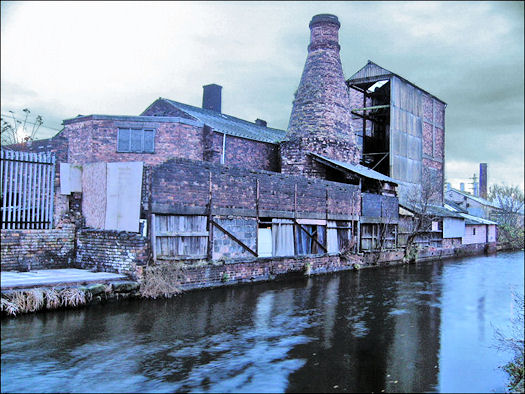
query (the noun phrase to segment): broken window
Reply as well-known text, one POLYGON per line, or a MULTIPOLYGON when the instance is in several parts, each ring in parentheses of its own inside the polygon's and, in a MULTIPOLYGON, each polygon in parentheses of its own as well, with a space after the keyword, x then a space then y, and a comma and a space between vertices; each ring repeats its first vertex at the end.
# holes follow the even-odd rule
POLYGON ((155 130, 151 129, 118 128, 117 147, 117 152, 151 153, 154 153, 154 144, 155 130))
POLYGON ((327 247, 328 253, 338 253, 352 248, 352 226, 350 221, 327 221, 327 247))
POLYGON ((304 255, 325 253, 326 246, 326 221, 322 220, 297 219, 298 226, 297 224, 295 231, 295 246, 297 255, 304 255))
POLYGON ((257 253, 259 257, 267 257, 272 256, 272 218, 260 218, 258 225, 258 232, 257 249, 257 253))

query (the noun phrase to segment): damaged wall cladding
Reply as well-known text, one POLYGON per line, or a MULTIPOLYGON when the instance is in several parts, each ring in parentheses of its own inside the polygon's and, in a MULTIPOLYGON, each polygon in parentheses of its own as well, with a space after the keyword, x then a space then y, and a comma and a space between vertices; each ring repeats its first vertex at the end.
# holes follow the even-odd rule
MULTIPOLYGON (((258 222, 255 218, 262 218, 266 221, 279 218, 283 219, 340 220, 352 221, 358 219, 361 204, 359 186, 258 170, 249 170, 236 167, 223 166, 177 158, 151 169, 150 204, 143 202, 143 206, 150 205, 152 213, 156 215, 210 215, 214 221, 241 241, 253 251, 257 250, 258 235, 257 237, 258 222)), ((212 259, 224 257, 250 257, 250 252, 216 226, 208 223, 208 230, 213 227, 212 259)), ((206 237, 202 230, 195 228, 198 237, 206 237)), ((187 236, 191 235, 190 229, 184 229, 187 236)))

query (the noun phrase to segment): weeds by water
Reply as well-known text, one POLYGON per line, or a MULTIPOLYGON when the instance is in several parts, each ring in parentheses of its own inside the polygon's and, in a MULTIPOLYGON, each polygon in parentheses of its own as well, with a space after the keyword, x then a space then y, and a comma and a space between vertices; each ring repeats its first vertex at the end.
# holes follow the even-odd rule
POLYGON ((162 297, 169 298, 182 292, 180 286, 184 278, 183 268, 178 265, 166 264, 161 265, 152 265, 145 268, 144 273, 144 278, 140 288, 140 293, 142 297, 155 299, 158 297, 162 297))
POLYGON ((60 291, 53 288, 49 289, 44 289, 36 288, 28 290, 19 290, 6 293, 2 293, 1 300, 1 308, 2 314, 6 314, 10 316, 16 316, 16 314, 34 312, 44 309, 56 309, 60 307, 74 307, 86 304, 90 299, 91 294, 87 293, 83 290, 78 288, 67 288, 60 291))

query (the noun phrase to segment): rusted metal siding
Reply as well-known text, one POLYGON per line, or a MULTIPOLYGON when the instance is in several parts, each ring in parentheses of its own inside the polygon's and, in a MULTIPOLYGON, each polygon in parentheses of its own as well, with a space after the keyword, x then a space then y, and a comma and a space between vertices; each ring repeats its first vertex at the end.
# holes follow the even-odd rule
POLYGON ((391 78, 390 139, 390 176, 409 185, 400 185, 400 193, 403 194, 410 185, 417 186, 421 184, 422 176, 422 129, 423 125, 422 118, 423 111, 422 104, 422 92, 410 84, 405 82, 395 76, 391 78))

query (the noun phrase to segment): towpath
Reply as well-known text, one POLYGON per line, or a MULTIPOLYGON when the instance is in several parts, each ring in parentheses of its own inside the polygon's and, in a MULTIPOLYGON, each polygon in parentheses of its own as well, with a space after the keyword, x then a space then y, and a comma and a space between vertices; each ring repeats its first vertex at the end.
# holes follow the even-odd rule
POLYGON ((70 268, 66 269, 58 269, 36 270, 28 272, 1 271, 1 290, 20 288, 45 287, 71 285, 81 285, 91 283, 103 283, 108 281, 123 280, 129 279, 125 275, 106 272, 93 272, 88 270, 70 268))

